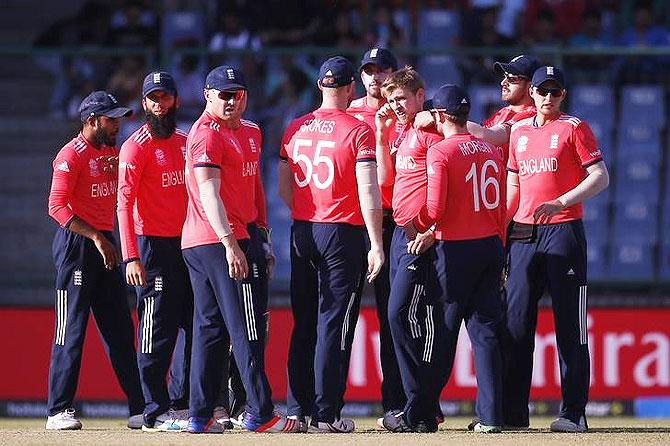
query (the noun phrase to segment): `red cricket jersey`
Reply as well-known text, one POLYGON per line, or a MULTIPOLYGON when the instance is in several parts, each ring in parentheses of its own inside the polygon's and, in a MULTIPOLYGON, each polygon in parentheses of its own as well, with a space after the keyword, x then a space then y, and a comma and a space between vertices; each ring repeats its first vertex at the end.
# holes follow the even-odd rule
POLYGON ((294 120, 285 131, 279 157, 288 161, 294 179, 293 190, 292 217, 296 220, 324 223, 345 223, 356 225, 364 224, 359 202, 355 166, 357 162, 375 161, 375 144, 372 130, 369 126, 343 111, 335 109, 318 109, 313 112, 294 120))
MULTIPOLYGON (((528 105, 522 110, 516 113, 512 108, 512 106, 507 106, 502 108, 495 113, 482 123, 482 126, 486 128, 490 128, 500 124, 508 124, 510 127, 517 122, 528 117, 532 117, 536 115, 536 109, 534 105, 528 105)), ((498 146, 504 159, 505 165, 509 158, 509 144, 498 146)))
POLYGON ((216 168, 221 170, 221 182, 220 193, 233 234, 238 240, 249 238, 247 224, 258 219, 255 190, 258 179, 258 164, 260 153, 260 133, 258 126, 248 121, 243 121, 241 127, 234 130, 226 128, 221 120, 205 111, 192 127, 187 139, 185 180, 189 200, 187 210, 186 219, 182 233, 182 249, 221 242, 209 223, 200 200, 199 188, 193 173, 194 169, 202 167, 216 168))
POLYGON ((453 135, 430 147, 427 158, 428 188, 426 203, 413 221, 419 232, 425 232, 431 225, 436 224, 435 238, 441 240, 473 240, 497 235, 504 240, 506 198, 505 165, 497 147, 470 134, 466 133, 453 135))
MULTIPOLYGON (((534 127, 534 117, 521 120, 513 126, 510 141, 510 157, 506 169, 519 175, 520 195, 519 207, 513 221, 533 224, 533 213, 540 204, 554 200, 575 187, 584 179, 586 173, 585 168, 602 160, 602 155, 592 132, 587 123, 567 114, 561 114, 556 120, 550 121, 540 127, 534 127)), ((576 204, 565 209, 552 218, 551 223, 558 223, 582 218, 582 204, 576 204)))
POLYGON ((113 231, 117 188, 117 177, 116 170, 105 172, 105 163, 97 159, 103 156, 118 156, 118 151, 115 147, 102 146, 98 149, 92 146, 80 132, 76 137, 66 144, 59 152, 52 163, 53 169, 52 183, 48 203, 48 214, 62 226, 66 227, 75 215, 99 231, 113 231))
MULTIPOLYGON (((364 97, 353 100, 346 112, 369 125, 373 132, 376 132, 375 116, 377 109, 368 106, 365 95, 364 97)), ((385 209, 392 209, 393 183, 389 185, 380 187, 382 206, 385 209)), ((398 138, 403 126, 398 121, 394 119, 394 123, 391 127, 389 133, 389 140, 391 145, 398 138)), ((395 151, 391 152, 393 162, 395 159, 395 151)), ((395 176, 395 172, 393 172, 393 176, 395 176)))
POLYGON ((178 129, 167 139, 152 138, 148 124, 144 124, 123 143, 119 156, 119 175, 117 212, 122 253, 124 260, 140 258, 135 235, 167 237, 179 237, 184 223, 188 199, 184 182, 184 158, 186 150, 186 134, 178 129))
POLYGON ((393 209, 393 217, 397 225, 403 226, 413 219, 419 212, 426 202, 427 188, 427 181, 426 164, 428 148, 443 140, 443 136, 437 132, 435 128, 421 129, 414 129, 411 122, 405 126, 401 135, 396 142, 397 148, 395 168, 396 172, 392 205, 393 209))

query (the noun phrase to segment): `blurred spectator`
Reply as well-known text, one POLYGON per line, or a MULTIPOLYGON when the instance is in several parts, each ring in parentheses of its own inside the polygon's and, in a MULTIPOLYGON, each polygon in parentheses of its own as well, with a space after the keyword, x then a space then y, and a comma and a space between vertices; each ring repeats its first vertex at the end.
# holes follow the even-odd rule
MULTIPOLYGON (((34 46, 40 48, 56 48, 63 47, 74 48, 84 45, 105 45, 108 40, 109 20, 110 12, 106 4, 96 1, 86 1, 74 17, 66 18, 55 22, 36 38, 34 46)), ((82 84, 95 81, 95 76, 98 69, 90 57, 69 55, 48 55, 37 57, 35 61, 38 66, 52 74, 54 81, 53 91, 49 100, 49 113, 51 117, 61 119, 67 116, 70 97, 78 91, 78 86, 82 84)))
POLYGON ((586 0, 526 0, 525 29, 533 34, 537 36, 537 32, 534 32, 537 22, 542 16, 547 17, 546 13, 548 10, 553 18, 553 27, 556 39, 563 40, 567 39, 579 30, 581 26, 582 15, 586 8, 586 0))
MULTIPOLYGON (((498 15, 500 8, 496 6, 482 8, 474 8, 466 15, 464 25, 464 33, 463 37, 465 45, 472 46, 477 46, 494 47, 510 45, 514 43, 509 39, 497 32, 498 15)), ((477 83, 487 83, 496 82, 493 65, 498 57, 497 55, 489 56, 490 55, 483 56, 471 57, 461 60, 461 65, 467 74, 467 78, 472 82, 477 83)))
MULTIPOLYGON (((151 1, 147 0, 138 0, 136 1, 141 11, 139 21, 143 26, 148 27, 156 26, 156 21, 157 19, 155 11, 151 8, 151 1)), ((127 10, 123 7, 127 0, 117 1, 120 5, 112 14, 110 22, 111 28, 120 28, 129 25, 129 18, 127 14, 127 10)))
POLYGON ((394 48, 407 46, 409 43, 409 30, 404 29, 395 22, 395 16, 392 10, 388 7, 383 5, 378 5, 374 10, 372 14, 372 23, 370 24, 365 43, 367 47, 379 47, 394 48))
POLYGON ((552 49, 562 44, 556 30, 555 14, 549 8, 538 12, 532 28, 526 30, 526 34, 522 38, 522 42, 526 45, 530 46, 534 51, 546 49, 552 49))
MULTIPOLYGON (((209 49, 213 51, 222 51, 226 49, 246 49, 257 50, 261 48, 261 42, 259 37, 251 33, 251 31, 244 27, 240 16, 237 11, 231 10, 224 14, 221 27, 214 34, 210 40, 209 45, 209 49)), ((238 66, 237 63, 232 65, 238 66)))
POLYGON ((116 13, 116 21, 120 24, 112 29, 110 39, 110 44, 114 46, 123 47, 155 47, 158 41, 157 27, 150 23, 146 23, 146 17, 150 15, 151 11, 145 8, 141 1, 133 0, 127 0, 124 5, 121 11, 116 13))
MULTIPOLYGON (((569 40, 570 45, 577 48, 590 49, 600 49, 613 45, 613 40, 609 34, 603 29, 600 10, 590 9, 584 15, 581 31, 569 40)), ((567 58, 567 62, 575 68, 571 70, 573 82, 612 82, 611 72, 608 68, 613 58, 608 57, 576 56, 567 58)))
POLYGON ((113 94, 121 104, 133 110, 133 115, 129 118, 121 121, 117 140, 121 143, 143 124, 145 115, 141 105, 141 94, 143 81, 147 68, 142 57, 131 57, 124 58, 119 61, 116 69, 111 76, 107 85, 106 90, 113 94))
MULTIPOLYGON (((639 48, 667 46, 670 42, 667 29, 655 24, 651 8, 645 3, 640 3, 635 8, 633 25, 621 35, 619 43, 623 46, 639 48)), ((619 81, 626 83, 645 83, 665 80, 666 76, 661 69, 664 65, 668 65, 668 57, 642 56, 621 57, 617 63, 619 74, 619 81)))
POLYGON ((580 48, 601 48, 611 46, 613 43, 611 36, 606 33, 602 26, 601 14, 599 10, 591 9, 584 14, 584 17, 581 30, 569 40, 570 45, 580 48))
POLYGON ((198 56, 189 54, 183 54, 176 68, 172 73, 178 89, 180 105, 178 115, 180 121, 189 121, 192 123, 201 114, 204 103, 203 88, 204 90, 204 78, 203 71, 199 69, 200 62, 198 56))
POLYGON ((354 25, 350 19, 350 11, 339 11, 334 19, 334 30, 336 38, 333 43, 334 46, 350 49, 360 46, 362 38, 359 30, 354 27, 354 25))

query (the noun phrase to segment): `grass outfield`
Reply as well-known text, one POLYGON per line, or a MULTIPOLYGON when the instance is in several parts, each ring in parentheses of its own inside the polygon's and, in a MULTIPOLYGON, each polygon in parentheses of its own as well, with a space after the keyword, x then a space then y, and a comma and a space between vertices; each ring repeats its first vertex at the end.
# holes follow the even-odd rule
POLYGON ((44 428, 45 419, 16 419, 0 418, 0 445, 101 445, 105 446, 118 445, 128 446, 139 444, 143 446, 162 445, 250 445, 257 446, 262 444, 295 446, 304 445, 399 445, 420 446, 433 444, 462 446, 473 445, 518 446, 523 444, 572 446, 583 445, 670 445, 670 420, 652 420, 619 417, 615 418, 590 418, 591 431, 585 434, 557 434, 549 432, 548 428, 551 418, 533 418, 531 432, 505 432, 501 434, 476 434, 465 430, 468 418, 449 418, 437 434, 393 434, 376 430, 374 418, 357 419, 357 432, 349 435, 333 434, 256 434, 235 430, 219 435, 191 435, 183 433, 160 433, 150 434, 127 429, 122 419, 82 419, 85 428, 80 431, 47 432, 44 428))

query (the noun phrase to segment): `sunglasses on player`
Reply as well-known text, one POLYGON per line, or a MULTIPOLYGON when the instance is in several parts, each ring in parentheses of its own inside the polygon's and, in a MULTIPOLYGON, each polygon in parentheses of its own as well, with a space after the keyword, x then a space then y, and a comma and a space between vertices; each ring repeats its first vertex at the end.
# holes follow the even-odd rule
POLYGON ((232 91, 220 91, 218 95, 219 98, 224 101, 228 101, 232 98, 233 98, 237 101, 241 100, 244 95, 245 91, 243 90, 234 90, 232 91))
POLYGON ((537 94, 543 97, 545 97, 549 94, 553 97, 557 98, 563 96, 564 91, 562 89, 558 88, 552 88, 536 87, 535 90, 537 94))
POLYGON ((510 73, 505 73, 504 78, 505 81, 510 84, 515 85, 528 80, 528 79, 522 76, 514 75, 508 74, 510 73))

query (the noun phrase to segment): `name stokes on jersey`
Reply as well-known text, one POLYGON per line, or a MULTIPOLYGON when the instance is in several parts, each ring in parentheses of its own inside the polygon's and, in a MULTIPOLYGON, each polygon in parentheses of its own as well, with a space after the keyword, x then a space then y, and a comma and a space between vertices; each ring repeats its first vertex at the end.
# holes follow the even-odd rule
POLYGON ((315 133, 313 132, 321 133, 330 134, 334 132, 336 122, 332 120, 323 120, 316 118, 312 118, 314 119, 306 120, 300 127, 300 132, 308 132, 315 133))

